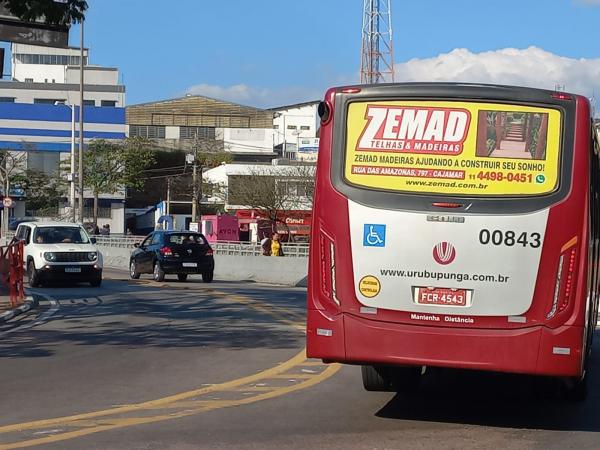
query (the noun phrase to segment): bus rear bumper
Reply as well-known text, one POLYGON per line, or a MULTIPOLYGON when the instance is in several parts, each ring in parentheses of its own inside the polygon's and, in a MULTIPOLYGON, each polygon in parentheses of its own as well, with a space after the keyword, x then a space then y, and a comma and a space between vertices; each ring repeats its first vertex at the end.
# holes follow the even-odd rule
POLYGON ((309 357, 350 364, 419 365, 553 376, 580 376, 583 335, 583 327, 563 326, 555 329, 539 326, 516 329, 485 329, 438 327, 380 322, 365 319, 348 314, 329 316, 319 310, 308 310, 307 353, 309 357))

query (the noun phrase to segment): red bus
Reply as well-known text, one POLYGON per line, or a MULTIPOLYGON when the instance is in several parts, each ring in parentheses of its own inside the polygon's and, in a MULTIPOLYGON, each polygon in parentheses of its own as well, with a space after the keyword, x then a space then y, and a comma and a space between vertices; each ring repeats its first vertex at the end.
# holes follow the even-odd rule
POLYGON ((572 94, 520 87, 441 83, 414 83, 330 88, 319 108, 321 127, 309 265, 307 328, 307 356, 333 362, 361 365, 365 389, 382 391, 414 388, 427 366, 541 375, 555 379, 569 398, 584 398, 586 391, 585 374, 598 312, 599 192, 600 149, 587 98, 572 94))

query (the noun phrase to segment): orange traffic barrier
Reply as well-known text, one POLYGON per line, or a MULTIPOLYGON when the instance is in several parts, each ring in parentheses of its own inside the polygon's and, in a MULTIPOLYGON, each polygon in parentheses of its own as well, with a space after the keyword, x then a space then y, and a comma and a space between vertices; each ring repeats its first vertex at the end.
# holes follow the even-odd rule
POLYGON ((24 301, 24 278, 23 257, 24 245, 23 241, 13 241, 8 245, 0 247, 0 281, 4 292, 8 294, 11 306, 16 307, 24 301))

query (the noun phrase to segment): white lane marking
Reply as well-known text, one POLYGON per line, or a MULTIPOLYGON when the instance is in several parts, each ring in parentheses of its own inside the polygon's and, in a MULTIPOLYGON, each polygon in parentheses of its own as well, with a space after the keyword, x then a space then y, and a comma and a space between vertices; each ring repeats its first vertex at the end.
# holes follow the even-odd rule
POLYGON ((63 429, 53 429, 51 430, 50 430, 34 432, 33 435, 38 435, 53 434, 58 433, 64 431, 63 429))
POLYGON ((8 334, 23 331, 34 327, 42 324, 45 322, 60 309, 60 303, 55 299, 47 295, 38 292, 32 291, 32 293, 39 296, 43 298, 50 303, 51 306, 50 309, 40 316, 39 318, 32 322, 6 331, 1 334, 8 334))

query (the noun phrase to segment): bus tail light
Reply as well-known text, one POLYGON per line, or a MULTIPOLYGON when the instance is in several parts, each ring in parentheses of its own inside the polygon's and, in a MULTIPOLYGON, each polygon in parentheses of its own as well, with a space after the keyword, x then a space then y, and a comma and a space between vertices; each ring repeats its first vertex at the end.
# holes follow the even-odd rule
POLYGON ((433 205, 432 206, 440 208, 459 208, 463 207, 463 204, 458 203, 446 202, 435 202, 431 204, 433 205))
POLYGON ((321 290, 324 296, 339 306, 341 305, 337 297, 336 288, 335 257, 335 248, 333 240, 327 235, 322 230, 320 234, 319 249, 321 290))
POLYGON ((552 98, 560 100, 572 100, 572 96, 568 94, 562 92, 556 91, 558 92, 553 92, 551 96, 552 98))
POLYGON ((567 308, 573 295, 576 270, 576 264, 577 248, 575 244, 578 242, 576 237, 563 246, 559 260, 555 287, 554 291, 552 307, 550 311, 547 315, 547 319, 550 319, 567 308))

